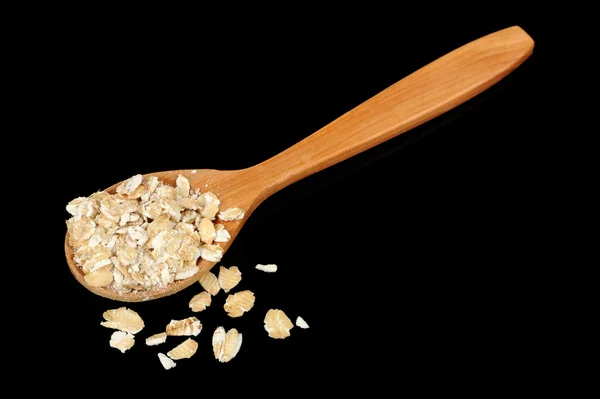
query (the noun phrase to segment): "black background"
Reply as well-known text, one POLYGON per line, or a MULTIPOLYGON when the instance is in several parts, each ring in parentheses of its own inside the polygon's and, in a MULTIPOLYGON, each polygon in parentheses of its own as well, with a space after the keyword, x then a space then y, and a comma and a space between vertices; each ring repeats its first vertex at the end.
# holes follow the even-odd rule
POLYGON ((272 378, 288 383, 287 392, 316 392, 315 386, 384 389, 471 389, 474 381, 497 388, 529 378, 533 362, 541 360, 535 322, 544 309, 531 286, 536 273, 534 232, 541 227, 538 191, 552 168, 537 156, 547 139, 539 125, 547 97, 545 76, 551 45, 539 20, 524 12, 491 13, 475 10, 476 18, 427 18, 421 14, 393 15, 391 8, 347 18, 340 15, 294 21, 291 15, 243 25, 224 21, 209 28, 206 16, 196 23, 140 21, 144 27, 126 28, 127 23, 99 23, 90 28, 84 19, 68 26, 55 25, 51 39, 42 40, 44 68, 39 68, 39 101, 46 109, 41 144, 52 147, 43 171, 62 174, 64 179, 53 184, 45 236, 50 245, 39 305, 47 311, 35 348, 45 353, 35 364, 48 373, 57 366, 68 381, 103 381, 132 389, 172 387, 174 394, 199 394, 229 379, 221 390, 261 388, 272 378), (96 296, 77 283, 64 260, 63 245, 67 202, 139 173, 176 169, 236 169, 251 166, 282 151, 373 95, 435 59, 476 38, 518 24, 537 42, 532 56, 508 77, 471 101, 407 133, 290 186, 270 197, 253 213, 220 264, 240 267, 243 278, 237 289, 250 289, 256 294, 255 308, 237 320, 228 318, 222 308, 226 296, 221 292, 206 311, 196 314, 203 324, 197 353, 166 372, 156 356, 184 340, 171 337, 160 347, 146 347, 144 337, 162 331, 170 320, 192 316, 187 302, 202 289, 197 284, 171 297, 143 303, 124 304, 96 296), (107 345, 113 330, 100 326, 103 311, 125 305, 140 313, 146 324, 132 349, 123 354, 107 345), (221 364, 212 357, 211 334, 218 325, 238 328, 245 338, 238 356, 229 363, 221 364), (271 340, 263 328, 263 318, 268 308, 282 308, 293 320, 300 314, 311 327, 305 330, 295 327, 287 340, 271 340), (276 263, 280 269, 271 275, 254 269, 256 263, 276 263))

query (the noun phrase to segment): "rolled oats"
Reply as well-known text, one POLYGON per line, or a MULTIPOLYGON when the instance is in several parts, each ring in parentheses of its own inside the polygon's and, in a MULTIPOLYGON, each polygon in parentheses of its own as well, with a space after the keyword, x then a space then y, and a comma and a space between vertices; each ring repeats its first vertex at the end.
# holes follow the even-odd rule
POLYGON ((162 353, 158 353, 158 357, 160 362, 164 368, 164 369, 168 370, 175 367, 176 365, 176 363, 170 358, 164 354, 162 353))
POLYGON ((185 198, 189 197, 190 193, 190 184, 189 180, 182 175, 181 174, 177 176, 176 182, 176 186, 180 197, 185 198))
POLYGON ((279 339, 283 339, 290 336, 290 331, 294 326, 294 325, 286 314, 282 310, 276 309, 270 309, 267 313, 264 319, 264 327, 268 334, 272 338, 279 339))
POLYGON ((306 322, 302 317, 298 316, 295 324, 296 326, 304 329, 308 329, 309 327, 309 326, 306 322))
POLYGON ((167 336, 168 335, 164 332, 160 332, 162 333, 155 334, 147 338, 146 338, 145 342, 147 346, 155 346, 163 343, 166 342, 167 336))
POLYGON ((110 285, 114 281, 113 274, 110 270, 103 269, 97 270, 92 271, 84 276, 84 281, 89 285, 93 287, 105 287, 110 285))
POLYGON ((131 178, 124 182, 116 188, 116 192, 120 194, 129 194, 133 193, 142 182, 143 178, 141 174, 137 174, 132 177, 131 178))
POLYGON ((189 303, 189 308, 194 312, 199 312, 205 310, 211 304, 212 298, 211 294, 207 291, 203 291, 192 298, 189 303))
POLYGON ((199 272, 200 268, 198 266, 194 265, 192 266, 188 266, 181 269, 176 273, 174 279, 177 280, 181 280, 186 279, 194 275, 199 272))
POLYGON ((190 358, 192 356, 196 353, 198 347, 198 343, 194 340, 192 338, 188 338, 180 344, 167 353, 167 356, 174 360, 178 360, 186 358, 190 358))
POLYGON ((237 266, 232 266, 228 268, 224 267, 225 266, 220 266, 219 270, 218 279, 219 284, 225 293, 227 293, 236 286, 242 280, 241 272, 237 266))
POLYGON ((217 295, 221 288, 217 277, 215 274, 209 271, 199 278, 198 282, 203 288, 213 296, 217 295))
POLYGON ((258 264, 254 267, 257 269, 266 272, 272 273, 277 271, 277 265, 273 264, 268 264, 264 265, 262 264, 258 264))
POLYGON ((206 244, 212 244, 216 236, 216 231, 213 223, 210 219, 205 217, 200 220, 198 227, 199 232, 201 240, 206 244))
POLYGON ((215 223, 217 224, 214 224, 215 230, 215 237, 214 242, 227 242, 231 239, 231 235, 230 234, 223 224, 219 223, 215 223))
POLYGON ((224 309, 230 317, 235 318, 242 316, 246 312, 253 308, 255 301, 254 293, 248 290, 244 290, 228 296, 224 305, 224 309))
POLYGON ((106 321, 99 323, 105 327, 115 329, 135 334, 141 331, 144 327, 144 322, 137 312, 134 311, 125 307, 119 307, 121 308, 111 309, 103 313, 103 317, 106 321))
POLYGON ((222 259, 223 251, 222 247, 217 244, 205 244, 200 247, 201 249, 200 257, 206 260, 213 262, 218 262, 222 259))
POLYGON ((171 320, 169 324, 166 327, 166 334, 169 336, 197 336, 201 332, 202 328, 202 324, 197 318, 192 316, 185 319, 179 320, 171 320))
POLYGON ((111 347, 118 349, 123 353, 124 353, 128 350, 133 346, 135 342, 134 335, 128 332, 122 331, 116 331, 112 333, 109 343, 111 347))
POLYGON ((221 326, 216 328, 213 334, 212 341, 213 351, 215 358, 220 362, 226 363, 235 357, 239 351, 242 343, 242 334, 237 331, 237 329, 233 328, 226 332, 224 327, 221 326))
POLYGON ((239 220, 243 218, 245 213, 244 209, 237 207, 233 207, 220 212, 218 215, 219 219, 225 221, 230 221, 239 220))
POLYGON ((118 185, 114 194, 99 190, 88 197, 78 197, 67 203, 66 210, 71 216, 66 222, 69 238, 68 242, 74 253, 73 261, 83 270, 85 283, 94 287, 104 287, 118 293, 126 293, 132 290, 144 291, 164 289, 175 281, 191 278, 200 270, 196 263, 201 259, 218 263, 223 257, 223 248, 217 243, 228 242, 231 237, 224 224, 214 222, 217 214, 222 221, 238 220, 244 216, 244 209, 233 207, 221 212, 219 208, 221 201, 215 193, 191 189, 189 180, 181 174, 176 177, 175 188, 163 183, 155 176, 144 176, 137 174, 118 185))

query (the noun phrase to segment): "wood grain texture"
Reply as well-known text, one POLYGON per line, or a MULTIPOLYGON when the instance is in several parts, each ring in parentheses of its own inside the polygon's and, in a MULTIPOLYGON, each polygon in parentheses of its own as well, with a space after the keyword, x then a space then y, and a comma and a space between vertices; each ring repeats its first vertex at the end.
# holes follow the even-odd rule
MULTIPOLYGON (((198 187, 203 191, 214 191, 222 200, 221 209, 236 206, 246 209, 246 216, 242 221, 224 222, 231 235, 231 240, 223 245, 225 253, 250 215, 269 196, 297 181, 360 153, 410 130, 467 101, 496 83, 516 68, 532 54, 534 43, 527 33, 516 25, 477 39, 441 57, 392 85, 289 148, 257 165, 241 170, 223 171, 208 169, 199 169, 194 173, 190 170, 179 170, 151 173, 166 183, 174 185, 179 173, 189 178, 192 187, 198 187)), ((200 273, 187 280, 178 281, 162 291, 140 291, 119 295, 107 289, 86 286, 81 269, 74 263, 72 249, 68 245, 68 232, 65 241, 65 252, 68 265, 75 278, 90 291, 107 298, 127 302, 137 302, 155 299, 176 293, 196 282, 201 275, 211 270, 215 263, 202 260, 198 263, 201 269, 200 273)), ((120 182, 106 189, 112 193, 120 182)))

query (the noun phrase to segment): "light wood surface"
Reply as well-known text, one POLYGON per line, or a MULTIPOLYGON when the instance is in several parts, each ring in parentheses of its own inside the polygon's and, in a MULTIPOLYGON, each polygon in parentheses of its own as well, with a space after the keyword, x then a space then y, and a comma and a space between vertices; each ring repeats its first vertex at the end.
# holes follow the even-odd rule
MULTIPOLYGON (((535 43, 524 30, 516 25, 477 39, 441 57, 397 82, 284 151, 261 163, 245 169, 229 171, 198 169, 195 174, 190 170, 180 170, 152 173, 165 182, 174 185, 176 177, 181 173, 189 179, 192 186, 218 194, 222 202, 220 209, 236 206, 246 209, 246 216, 242 221, 224 222, 231 235, 231 240, 223 245, 225 252, 230 247, 245 222, 252 213, 266 198, 293 183, 395 137, 465 102, 493 85, 511 72, 531 55, 535 43)), ((201 272, 189 279, 176 282, 163 291, 148 292, 140 291, 119 295, 107 289, 87 286, 84 281, 82 272, 73 261, 67 235, 65 242, 65 252, 68 265, 75 278, 90 291, 103 297, 126 302, 137 302, 155 299, 176 293, 196 282, 201 275, 209 271, 216 263, 201 260, 198 264, 201 268, 201 272)), ((112 192, 119 182, 106 190, 112 192)))

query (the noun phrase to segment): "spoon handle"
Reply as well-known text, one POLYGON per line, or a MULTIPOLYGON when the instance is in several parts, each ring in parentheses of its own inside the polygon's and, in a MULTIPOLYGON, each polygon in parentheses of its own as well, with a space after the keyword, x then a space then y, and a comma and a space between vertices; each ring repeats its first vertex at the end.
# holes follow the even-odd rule
POLYGON ((299 180, 362 152, 420 125, 461 104, 487 89, 510 73, 529 57, 533 50, 534 43, 530 36, 518 26, 513 26, 479 38, 439 58, 397 82, 323 127, 311 135, 271 158, 251 168, 261 185, 264 198, 299 180))

